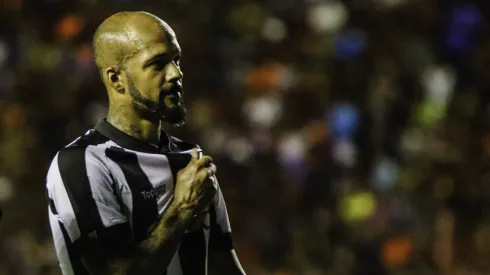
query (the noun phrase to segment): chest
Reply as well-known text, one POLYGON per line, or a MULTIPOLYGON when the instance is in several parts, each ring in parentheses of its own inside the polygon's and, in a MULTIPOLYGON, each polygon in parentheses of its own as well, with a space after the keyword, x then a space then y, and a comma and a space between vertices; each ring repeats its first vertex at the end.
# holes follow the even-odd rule
POLYGON ((174 190, 176 182, 177 173, 189 163, 191 157, 190 153, 184 153, 153 154, 117 149, 119 148, 110 148, 105 151, 110 172, 113 177, 114 187, 117 196, 120 200, 120 204, 123 212, 134 224, 137 227, 139 223, 144 222, 143 228, 153 223, 165 213, 173 199, 174 190))
MULTIPOLYGON (((114 178, 115 190, 120 201, 121 209, 130 222, 135 241, 143 240, 166 212, 173 199, 177 173, 187 165, 191 158, 190 152, 162 154, 152 154, 112 149, 108 149, 106 153, 109 169, 114 178)), ((210 215, 207 213, 199 216, 187 230, 178 251, 170 266, 182 267, 183 274, 204 274, 207 251, 209 240, 210 215), (184 270, 184 266, 193 270, 184 270), (196 272, 193 268, 197 268, 200 272, 196 272)))

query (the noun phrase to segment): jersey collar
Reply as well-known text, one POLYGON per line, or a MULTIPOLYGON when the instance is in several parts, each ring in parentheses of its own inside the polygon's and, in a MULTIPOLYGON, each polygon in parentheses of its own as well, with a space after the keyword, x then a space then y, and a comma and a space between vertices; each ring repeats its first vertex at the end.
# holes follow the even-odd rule
POLYGON ((113 141, 120 146, 126 149, 142 152, 151 153, 158 153, 169 152, 170 140, 167 134, 162 130, 160 134, 159 145, 158 147, 145 141, 138 139, 127 134, 108 123, 106 119, 102 119, 96 124, 95 129, 99 133, 113 141))

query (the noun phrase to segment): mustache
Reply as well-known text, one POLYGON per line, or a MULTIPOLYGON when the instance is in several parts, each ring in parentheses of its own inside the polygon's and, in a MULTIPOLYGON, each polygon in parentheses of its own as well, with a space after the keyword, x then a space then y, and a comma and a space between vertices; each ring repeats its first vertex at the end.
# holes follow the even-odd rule
POLYGON ((168 87, 170 88, 162 89, 162 93, 161 91, 160 96, 164 95, 173 94, 182 93, 183 91, 183 86, 180 82, 176 82, 178 83, 174 83, 172 86, 168 87))

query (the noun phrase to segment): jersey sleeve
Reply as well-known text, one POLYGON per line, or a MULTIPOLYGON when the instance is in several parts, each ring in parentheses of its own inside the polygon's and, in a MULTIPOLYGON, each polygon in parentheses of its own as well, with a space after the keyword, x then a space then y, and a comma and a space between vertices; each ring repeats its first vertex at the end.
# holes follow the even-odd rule
POLYGON ((215 196, 214 201, 210 208, 211 223, 210 226, 210 246, 217 249, 228 250, 233 249, 233 242, 231 234, 231 228, 224 198, 220 188, 219 183, 217 183, 218 189, 215 196))
POLYGON ((131 235, 130 226, 126 217, 122 212, 114 188, 114 182, 108 169, 104 162, 104 155, 82 147, 68 147, 58 152, 51 165, 47 177, 46 191, 49 202, 50 222, 57 250, 59 250, 56 240, 62 238, 63 242, 59 241, 58 244, 63 244, 69 247, 71 255, 84 255, 89 249, 89 244, 95 241, 103 247, 116 249, 129 242, 131 235))

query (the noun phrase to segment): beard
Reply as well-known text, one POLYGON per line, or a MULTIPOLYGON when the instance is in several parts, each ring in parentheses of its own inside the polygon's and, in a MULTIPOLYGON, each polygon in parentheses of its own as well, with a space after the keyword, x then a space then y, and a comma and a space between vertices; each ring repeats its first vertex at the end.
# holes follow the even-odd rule
POLYGON ((167 105, 165 101, 165 95, 162 91, 159 95, 159 100, 155 101, 143 97, 139 90, 135 86, 131 79, 128 79, 129 93, 132 98, 132 107, 144 118, 155 123, 164 122, 169 124, 175 127, 180 127, 184 125, 187 120, 187 110, 184 102, 182 97, 180 100, 180 104, 168 104, 172 106, 167 105))

